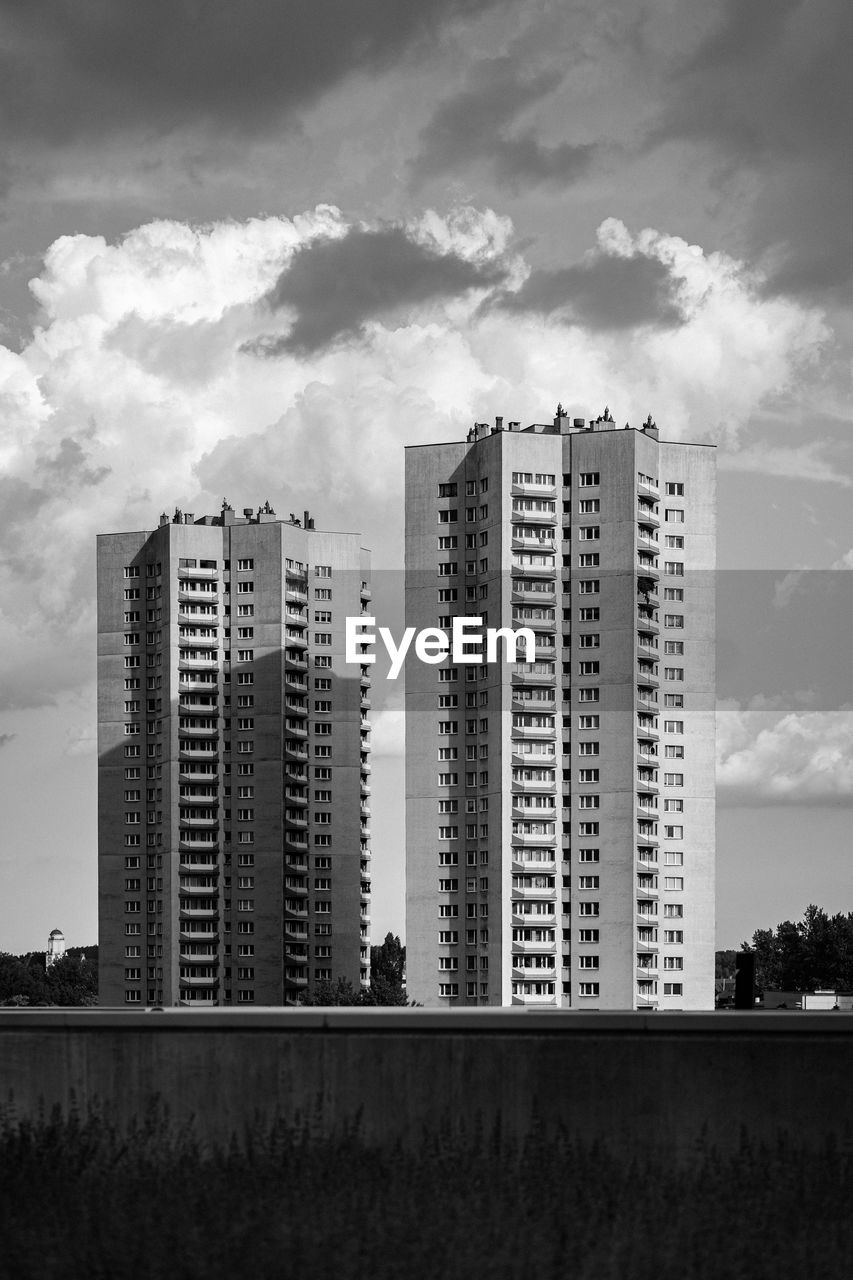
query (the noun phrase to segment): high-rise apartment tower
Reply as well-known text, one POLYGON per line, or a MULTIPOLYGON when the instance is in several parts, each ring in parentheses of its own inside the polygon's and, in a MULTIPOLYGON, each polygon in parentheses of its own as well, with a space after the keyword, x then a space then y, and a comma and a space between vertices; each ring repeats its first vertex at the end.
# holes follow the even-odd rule
POLYGON ((369 982, 369 668, 344 664, 344 617, 364 612, 369 596, 369 557, 356 534, 317 531, 309 517, 281 521, 269 507, 237 515, 225 503, 219 516, 197 518, 178 511, 152 531, 101 535, 98 540, 99 891, 101 1004, 290 1005, 318 981, 344 976, 357 987, 369 982))
POLYGON ((449 629, 457 615, 481 618, 483 627, 530 628, 537 642, 530 660, 479 662, 469 636, 468 657, 432 666, 409 658, 406 670, 407 778, 407 971, 410 996, 428 1006, 543 1005, 598 1009, 712 1009, 714 997, 714 697, 715 453, 713 447, 660 441, 651 418, 641 430, 617 429, 608 411, 595 422, 568 419, 560 408, 552 424, 475 426, 466 442, 413 447, 406 450, 406 625, 449 629))

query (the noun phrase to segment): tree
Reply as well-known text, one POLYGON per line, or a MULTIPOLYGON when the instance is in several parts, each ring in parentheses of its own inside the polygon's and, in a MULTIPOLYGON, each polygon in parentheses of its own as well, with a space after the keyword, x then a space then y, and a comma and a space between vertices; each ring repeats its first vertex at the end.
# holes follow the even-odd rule
POLYGON ((806 990, 821 988, 853 990, 853 913, 830 916, 820 907, 810 903, 801 922, 783 921, 773 929, 756 930, 751 944, 745 942, 741 949, 755 952, 756 958, 756 985, 759 989, 806 990))
POLYGON ((405 985, 405 960, 406 950, 399 938, 388 931, 382 945, 371 947, 371 979, 370 992, 375 997, 372 1003, 390 1006, 404 1006, 408 1004, 405 985))
POLYGON ((19 956, 0 953, 0 1004, 20 1006, 47 1005, 71 1007, 97 1004, 98 980, 97 947, 72 949, 47 969, 44 952, 34 952, 19 956))

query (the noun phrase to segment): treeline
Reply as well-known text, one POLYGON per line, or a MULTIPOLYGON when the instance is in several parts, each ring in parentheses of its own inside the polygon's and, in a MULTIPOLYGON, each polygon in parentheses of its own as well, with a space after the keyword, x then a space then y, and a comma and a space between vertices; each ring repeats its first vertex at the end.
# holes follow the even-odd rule
POLYGON ((86 948, 69 948, 64 955, 48 968, 45 952, 34 952, 19 956, 0 952, 0 1006, 13 1007, 46 1006, 90 1006, 98 1004, 98 946, 94 945, 86 948))
POLYGON ((750 942, 743 942, 741 950, 755 952, 756 988, 762 989, 809 991, 821 988, 839 991, 853 991, 853 913, 829 915, 825 910, 813 904, 807 908, 801 922, 784 921, 773 928, 756 930, 750 942))

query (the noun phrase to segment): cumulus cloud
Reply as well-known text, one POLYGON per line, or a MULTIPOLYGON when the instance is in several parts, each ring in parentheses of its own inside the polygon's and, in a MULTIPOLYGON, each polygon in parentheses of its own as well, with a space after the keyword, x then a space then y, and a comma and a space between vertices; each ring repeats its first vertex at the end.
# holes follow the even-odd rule
POLYGON ((545 184, 568 185, 584 175, 589 169, 596 154, 596 146, 582 142, 546 145, 538 141, 531 129, 513 130, 518 116, 561 85, 565 70, 545 70, 527 78, 519 74, 519 60, 511 56, 483 60, 473 68, 467 86, 440 105, 422 132, 420 150, 410 166, 416 183, 481 161, 491 166, 498 180, 513 185, 545 184))
POLYGON ((365 322, 392 311, 492 285, 504 278, 506 271, 494 260, 478 265, 453 252, 436 252, 432 247, 416 242, 401 225, 375 229, 350 228, 344 236, 316 241, 299 251, 266 297, 272 310, 291 309, 297 313, 287 336, 261 340, 254 348, 263 354, 280 354, 283 350, 303 354, 316 351, 343 337, 361 336, 365 322))
POLYGON ((495 415, 534 422, 559 399, 584 417, 607 401, 619 417, 640 421, 651 409, 668 438, 733 439, 757 406, 797 380, 824 340, 821 316, 805 307, 760 297, 740 263, 653 230, 633 235, 615 219, 602 224, 593 254, 618 265, 639 258, 666 272, 683 317, 677 328, 595 329, 567 316, 481 305, 489 290, 521 288, 529 269, 513 249, 513 226, 490 210, 463 209, 445 217, 429 211, 402 224, 355 224, 323 204, 300 216, 259 218, 194 227, 171 221, 149 222, 113 243, 100 236, 64 236, 52 244, 32 288, 41 308, 40 324, 19 354, 0 346, 0 644, 5 652, 0 705, 30 705, 91 679, 94 536, 99 531, 154 528, 162 509, 217 510, 225 493, 237 507, 268 497, 279 512, 310 506, 320 526, 359 529, 380 566, 397 567, 402 553, 402 445, 462 438, 469 423, 495 415), (343 324, 310 295, 319 260, 326 281, 345 268, 343 324), (262 337, 281 346, 275 361, 252 355, 262 337), (302 345, 297 352, 287 346, 301 320, 302 345), (282 305, 277 310, 264 301, 278 289, 282 305))
POLYGON ((721 704, 717 714, 717 787, 721 802, 731 804, 853 804, 853 708, 847 706, 831 711, 788 710, 784 715, 771 703, 753 703, 746 707, 729 702, 721 704))

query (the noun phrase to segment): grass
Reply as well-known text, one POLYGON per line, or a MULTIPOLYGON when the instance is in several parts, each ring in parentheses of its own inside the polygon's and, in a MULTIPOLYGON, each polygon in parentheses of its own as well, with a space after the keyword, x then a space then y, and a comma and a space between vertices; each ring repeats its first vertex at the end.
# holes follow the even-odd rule
POLYGON ((462 1278, 564 1277, 568 1280, 785 1280, 833 1280, 853 1274, 853 1153, 831 1147, 815 1152, 786 1143, 769 1150, 743 1139, 739 1152, 724 1156, 700 1145, 680 1166, 659 1152, 628 1157, 616 1150, 572 1143, 561 1133, 538 1131, 519 1145, 494 1132, 463 1143, 443 1134, 427 1135, 417 1153, 367 1148, 357 1131, 332 1140, 312 1136, 308 1128, 257 1130, 225 1149, 201 1143, 190 1128, 175 1132, 162 1117, 148 1117, 131 1134, 120 1134, 100 1119, 52 1116, 38 1122, 0 1125, 0 1277, 18 1280, 118 1280, 168 1276, 170 1280, 298 1277, 303 1280, 462 1278))

